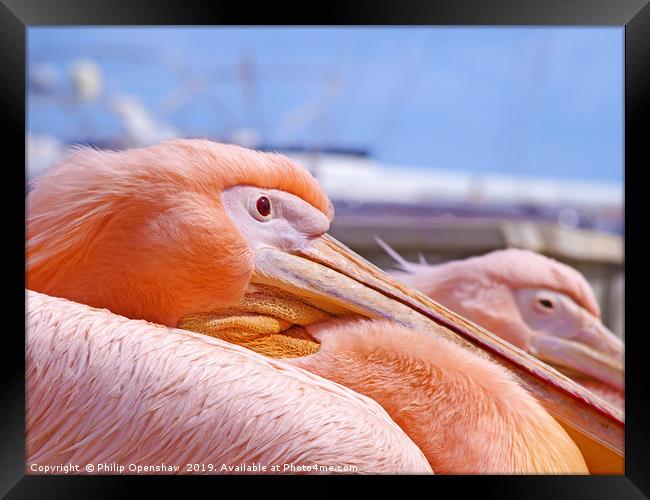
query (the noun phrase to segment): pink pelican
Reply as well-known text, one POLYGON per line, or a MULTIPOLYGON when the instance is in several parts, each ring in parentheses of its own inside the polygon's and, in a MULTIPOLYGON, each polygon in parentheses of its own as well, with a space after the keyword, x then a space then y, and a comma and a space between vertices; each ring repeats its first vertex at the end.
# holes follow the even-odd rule
POLYGON ((514 345, 562 371, 581 384, 622 409, 624 400, 624 347, 621 339, 602 324, 599 305, 593 290, 583 275, 573 268, 558 261, 528 250, 512 249, 497 250, 484 255, 435 265, 408 262, 379 238, 378 243, 395 259, 401 270, 391 273, 399 281, 420 291, 436 301, 493 332, 514 345))
POLYGON ((295 472, 283 468, 317 464, 321 471, 363 472, 580 473, 621 469, 622 415, 565 377, 497 337, 401 285, 326 234, 334 211, 325 193, 307 171, 284 157, 201 140, 176 140, 145 148, 116 152, 80 149, 41 177, 28 195, 27 260, 27 470, 35 463, 103 463, 120 467, 138 463, 152 467, 179 466, 179 472, 250 472, 251 463, 267 472, 295 472))

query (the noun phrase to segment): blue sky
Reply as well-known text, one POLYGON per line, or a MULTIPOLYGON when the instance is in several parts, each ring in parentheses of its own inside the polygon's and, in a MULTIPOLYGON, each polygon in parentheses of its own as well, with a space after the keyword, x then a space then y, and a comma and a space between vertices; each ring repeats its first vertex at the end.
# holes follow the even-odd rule
MULTIPOLYGON (((57 88, 65 90, 67 72, 78 57, 92 58, 102 66, 106 94, 123 93, 135 95, 151 110, 164 109, 163 102, 189 77, 203 76, 208 85, 186 105, 160 117, 189 136, 223 136, 239 128, 256 128, 266 143, 334 144, 368 149, 376 160, 398 165, 619 182, 623 179, 623 28, 419 28, 28 28, 29 68, 46 64, 57 78, 57 88), (250 61, 254 77, 246 85, 238 75, 242 61, 250 61)), ((110 136, 119 133, 119 121, 101 104, 87 104, 74 112, 83 116, 81 121, 64 105, 30 97, 28 123, 31 132, 54 134, 66 140, 80 140, 91 128, 97 136, 110 136)))

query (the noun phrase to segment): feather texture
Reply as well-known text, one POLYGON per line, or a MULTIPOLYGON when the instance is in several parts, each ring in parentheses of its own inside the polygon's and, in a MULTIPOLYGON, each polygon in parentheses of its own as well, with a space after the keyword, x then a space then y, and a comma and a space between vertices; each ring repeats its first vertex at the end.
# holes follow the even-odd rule
POLYGON ((334 321, 307 328, 322 344, 317 353, 301 358, 292 358, 289 362, 346 386, 379 402, 392 418, 422 450, 436 473, 511 473, 588 473, 587 468, 579 449, 562 428, 514 379, 505 369, 450 342, 426 333, 410 330, 389 321, 334 321))
POLYGON ((269 359, 243 348, 203 335, 121 317, 108 312, 30 291, 27 295, 27 471, 31 463, 103 463, 180 466, 181 474, 188 463, 213 464, 219 474, 223 465, 234 467, 243 463, 273 465, 357 466, 359 473, 398 472, 432 472, 422 453, 376 402, 337 384, 280 361, 269 359))

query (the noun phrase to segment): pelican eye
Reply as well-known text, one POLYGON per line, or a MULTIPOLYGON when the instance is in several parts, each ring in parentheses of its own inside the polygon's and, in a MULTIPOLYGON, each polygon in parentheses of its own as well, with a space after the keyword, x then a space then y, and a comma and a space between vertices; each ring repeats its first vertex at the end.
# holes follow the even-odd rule
POLYGON ((271 211, 271 203, 268 197, 262 196, 256 201, 256 207, 259 214, 264 217, 270 215, 271 211))
POLYGON ((553 309, 554 307, 554 305, 552 301, 548 299, 540 299, 539 302, 540 305, 547 309, 553 309))
POLYGON ((273 211, 271 201, 267 196, 261 194, 255 201, 253 214, 257 219, 261 221, 265 221, 271 219, 273 211))

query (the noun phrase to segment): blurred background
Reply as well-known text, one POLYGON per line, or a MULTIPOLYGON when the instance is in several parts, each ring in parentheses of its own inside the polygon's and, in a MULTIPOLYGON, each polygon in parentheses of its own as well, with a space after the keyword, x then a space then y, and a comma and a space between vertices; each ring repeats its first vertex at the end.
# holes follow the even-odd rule
POLYGON ((332 235, 384 269, 393 263, 373 238, 379 236, 409 260, 417 260, 420 252, 430 264, 480 254, 499 248, 516 247, 537 251, 574 266, 588 277, 600 300, 605 323, 617 334, 624 336, 623 299, 623 36, 623 28, 137 28, 28 28, 27 181, 61 158, 71 144, 87 144, 102 148, 120 149, 152 144, 171 137, 199 137, 284 153, 306 166, 317 177, 336 206, 332 235))

